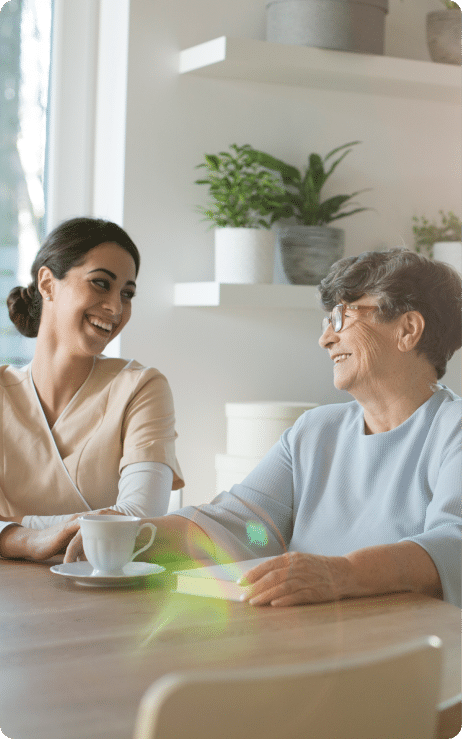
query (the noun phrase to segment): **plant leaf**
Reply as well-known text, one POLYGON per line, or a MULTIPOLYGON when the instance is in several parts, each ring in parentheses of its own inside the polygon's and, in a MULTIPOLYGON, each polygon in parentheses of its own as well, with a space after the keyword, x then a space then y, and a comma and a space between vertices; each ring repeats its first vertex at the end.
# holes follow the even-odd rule
POLYGON ((303 191, 306 192, 313 191, 319 194, 325 181, 326 177, 324 170, 324 167, 322 159, 318 154, 312 153, 309 157, 309 165, 303 181, 303 191), (309 183, 309 189, 307 189, 307 183, 309 183))
POLYGON ((325 161, 338 152, 346 148, 351 147, 363 142, 359 141, 353 141, 336 148, 331 151, 324 157, 324 161, 325 161))
POLYGON ((257 150, 252 150, 249 154, 251 160, 263 167, 278 172, 281 176, 285 184, 289 184, 293 182, 300 182, 301 178, 301 173, 297 168, 287 164, 281 160, 274 157, 264 152, 257 150))
POLYGON ((211 155, 205 154, 205 158, 208 166, 211 170, 218 171, 220 162, 219 157, 215 155, 211 155))
POLYGON ((330 222, 345 217, 350 216, 356 213, 362 212, 367 210, 371 210, 371 208, 363 207, 359 208, 357 208, 347 212, 344 212, 330 218, 330 222))
POLYGON ((343 160, 346 156, 350 153, 351 149, 349 149, 340 156, 330 167, 326 174, 326 179, 329 177, 336 168, 343 160))

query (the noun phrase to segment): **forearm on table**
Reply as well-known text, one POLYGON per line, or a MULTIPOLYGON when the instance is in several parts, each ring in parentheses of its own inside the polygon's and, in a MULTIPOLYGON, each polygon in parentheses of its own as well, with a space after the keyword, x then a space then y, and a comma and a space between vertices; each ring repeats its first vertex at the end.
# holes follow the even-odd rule
POLYGON ((0 557, 8 559, 15 558, 23 558, 26 556, 27 548, 27 530, 18 525, 12 525, 5 528, 0 531, 0 557))
MULTIPOLYGON (((212 541, 202 529, 195 523, 181 516, 169 515, 158 518, 146 519, 157 527, 155 540, 151 547, 140 555, 140 559, 164 563, 202 559, 210 558, 215 547, 212 541)), ((139 535, 137 541, 137 547, 146 543, 149 537, 149 531, 146 527, 139 535)))
POLYGON ((423 593, 432 597, 442 598, 442 588, 438 571, 430 555, 419 545, 414 542, 406 541, 399 543, 366 548, 352 552, 345 557, 348 563, 344 584, 343 597, 352 597, 385 593, 409 591, 423 593))

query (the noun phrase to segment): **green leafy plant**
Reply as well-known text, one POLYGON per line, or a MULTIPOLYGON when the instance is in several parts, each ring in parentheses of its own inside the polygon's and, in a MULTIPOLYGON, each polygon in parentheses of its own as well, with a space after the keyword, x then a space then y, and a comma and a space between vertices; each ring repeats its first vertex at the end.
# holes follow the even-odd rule
POLYGON ((259 164, 252 155, 253 149, 249 144, 239 146, 233 143, 230 147, 231 152, 221 152, 217 155, 205 153, 205 161, 196 167, 208 169, 206 178, 196 180, 196 184, 208 185, 211 202, 206 208, 198 206, 198 211, 215 226, 226 227, 270 228, 273 209, 277 207, 284 190, 278 177, 259 164))
POLYGON ((460 6, 455 2, 452 0, 441 0, 441 3, 448 9, 456 9, 460 10, 460 6))
POLYGON ((415 248, 417 252, 427 251, 429 256, 433 258, 433 246, 436 242, 461 241, 462 237, 462 224, 460 219, 450 210, 446 215, 442 209, 439 213, 441 217, 441 225, 437 225, 434 221, 430 222, 424 217, 413 217, 413 230, 415 242, 415 248))
POLYGON ((280 198, 271 215, 271 223, 284 218, 295 218, 297 224, 315 226, 323 225, 368 209, 364 207, 358 207, 348 210, 343 209, 353 205, 352 199, 365 190, 358 191, 348 195, 337 195, 321 201, 321 192, 326 182, 338 166, 359 141, 353 141, 334 149, 323 158, 319 154, 311 153, 308 160, 308 166, 304 172, 264 152, 253 150, 251 155, 257 163, 269 170, 277 172, 281 177, 284 188, 284 194, 280 198), (340 152, 344 152, 340 156, 332 161, 333 157, 340 152))

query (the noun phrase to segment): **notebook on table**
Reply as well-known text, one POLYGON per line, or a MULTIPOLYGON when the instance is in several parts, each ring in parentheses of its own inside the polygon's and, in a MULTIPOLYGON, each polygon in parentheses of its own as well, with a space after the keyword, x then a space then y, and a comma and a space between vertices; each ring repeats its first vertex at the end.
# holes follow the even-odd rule
POLYGON ((265 557, 250 560, 177 571, 173 573, 176 578, 176 586, 174 592, 239 601, 242 594, 247 592, 248 586, 238 584, 237 581, 251 569, 261 563, 271 558, 265 557))

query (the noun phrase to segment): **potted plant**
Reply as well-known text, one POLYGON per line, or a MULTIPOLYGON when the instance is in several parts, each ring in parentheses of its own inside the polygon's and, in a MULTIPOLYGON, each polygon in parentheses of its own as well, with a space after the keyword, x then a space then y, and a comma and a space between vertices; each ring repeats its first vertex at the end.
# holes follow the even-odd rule
POLYGON ((286 44, 295 44, 373 54, 383 54, 384 46, 385 16, 388 11, 388 0, 270 0, 267 5, 267 32, 266 37, 268 41, 286 44))
POLYGON ((431 12, 427 14, 426 22, 427 40, 428 49, 432 60, 437 62, 461 65, 461 11, 458 3, 448 0, 440 0, 445 9, 431 12))
POLYGON ((199 206, 198 209, 215 228, 215 281, 230 283, 272 283, 273 277, 275 235, 271 228, 271 214, 284 192, 279 177, 259 164, 252 155, 253 148, 247 144, 240 146, 232 143, 230 152, 223 151, 218 154, 205 154, 205 161, 196 166, 207 170, 206 177, 196 180, 196 184, 208 184, 210 201, 206 207, 199 206))
POLYGON ((353 141, 331 150, 323 159, 319 154, 311 153, 308 160, 308 166, 304 172, 264 152, 254 150, 251 155, 258 164, 279 174, 284 187, 283 195, 277 197, 271 216, 271 223, 285 219, 292 219, 296 225, 279 226, 278 238, 284 270, 290 282, 294 284, 318 284, 327 273, 331 265, 342 256, 344 249, 344 231, 326 224, 368 209, 363 207, 353 207, 352 199, 365 190, 350 194, 338 195, 322 200, 321 193, 326 182, 343 160, 359 142, 353 141), (343 152, 339 157, 334 158, 339 152, 343 152))
POLYGON ((413 216, 413 230, 415 242, 415 248, 417 252, 426 251, 429 257, 441 261, 448 263, 462 273, 462 224, 460 218, 450 211, 446 214, 443 210, 439 211, 441 223, 429 222, 427 218, 413 216))

